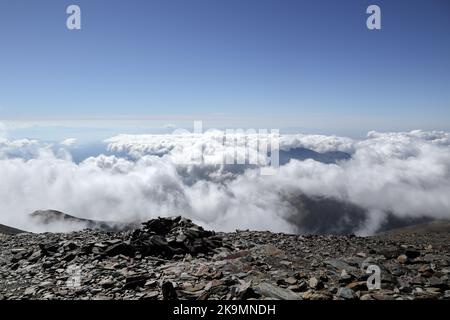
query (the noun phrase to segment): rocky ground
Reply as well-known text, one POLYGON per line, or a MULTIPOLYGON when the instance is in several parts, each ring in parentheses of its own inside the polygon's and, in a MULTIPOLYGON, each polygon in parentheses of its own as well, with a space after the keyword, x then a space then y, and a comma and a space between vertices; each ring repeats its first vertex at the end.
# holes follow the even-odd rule
POLYGON ((395 234, 386 234, 374 237, 293 235, 248 231, 237 231, 233 233, 216 233, 204 230, 187 219, 177 217, 151 220, 140 229, 118 233, 87 230, 65 234, 32 234, 0 235, 0 299, 238 299, 279 299, 318 300, 341 299, 381 300, 390 299, 450 299, 450 237, 449 233, 395 234), (379 266, 381 273, 381 289, 368 290, 366 268, 371 265, 379 266))

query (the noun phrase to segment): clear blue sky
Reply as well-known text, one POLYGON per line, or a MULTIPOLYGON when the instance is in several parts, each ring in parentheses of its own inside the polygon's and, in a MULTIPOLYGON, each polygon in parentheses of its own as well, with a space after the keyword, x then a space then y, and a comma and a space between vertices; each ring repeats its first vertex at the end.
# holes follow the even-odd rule
POLYGON ((326 130, 328 125, 336 130, 353 127, 363 130, 450 129, 450 0, 345 1, 299 0, 45 0, 38 1, 0 0, 0 119, 142 118, 163 115, 175 118, 190 115, 197 117, 216 115, 217 119, 242 118, 254 119, 252 125, 266 125, 272 117, 278 119, 278 126, 307 126, 311 120, 311 128, 326 130), (80 5, 82 12, 82 31, 66 30, 66 7, 71 4, 80 5), (382 30, 370 31, 366 28, 366 7, 377 3, 382 9, 382 30))

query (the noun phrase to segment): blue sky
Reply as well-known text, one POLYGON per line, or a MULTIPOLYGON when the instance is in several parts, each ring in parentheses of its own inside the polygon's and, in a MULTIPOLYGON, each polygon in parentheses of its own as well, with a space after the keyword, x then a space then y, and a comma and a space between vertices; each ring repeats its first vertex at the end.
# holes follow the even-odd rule
POLYGON ((371 130, 450 130, 450 2, 446 0, 347 1, 319 0, 88 0, 84 1, 46 0, 38 1, 0 0, 0 119, 29 121, 91 119, 135 119, 153 121, 156 127, 182 120, 204 119, 206 126, 275 127, 296 130, 343 134, 357 134, 371 130), (71 4, 80 5, 82 13, 82 30, 70 31, 66 28, 66 7, 71 4), (382 30, 371 31, 366 28, 366 7, 371 4, 380 5, 382 13, 382 30))

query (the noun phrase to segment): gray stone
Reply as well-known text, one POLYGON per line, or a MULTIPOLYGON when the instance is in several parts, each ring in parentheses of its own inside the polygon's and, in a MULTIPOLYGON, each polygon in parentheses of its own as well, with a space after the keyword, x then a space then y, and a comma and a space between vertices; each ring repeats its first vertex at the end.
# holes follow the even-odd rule
POLYGON ((340 287, 337 292, 337 296, 344 299, 356 299, 357 297, 355 293, 352 289, 344 287, 340 287))
POLYGON ((259 284, 255 289, 256 292, 263 296, 270 298, 281 300, 299 300, 299 296, 292 291, 288 289, 281 288, 279 287, 266 282, 262 282, 264 283, 259 284))
POLYGON ((324 261, 325 265, 329 266, 335 269, 336 271, 341 272, 343 271, 341 270, 351 271, 355 271, 358 269, 341 260, 333 259, 329 259, 331 260, 326 260, 324 261))

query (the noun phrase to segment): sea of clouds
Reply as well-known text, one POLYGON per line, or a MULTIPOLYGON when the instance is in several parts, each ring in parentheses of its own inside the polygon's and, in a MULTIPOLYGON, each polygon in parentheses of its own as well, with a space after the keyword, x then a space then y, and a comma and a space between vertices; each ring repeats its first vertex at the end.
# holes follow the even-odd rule
POLYGON ((331 199, 360 208, 364 211, 363 223, 356 223, 353 231, 359 234, 371 234, 377 231, 390 214, 400 218, 450 218, 450 133, 417 131, 393 133, 369 132, 365 139, 359 140, 335 136, 296 134, 280 136, 280 149, 286 151, 297 148, 306 148, 320 153, 336 151, 351 154, 350 159, 327 164, 310 159, 301 161, 294 159, 277 169, 274 175, 261 175, 258 167, 220 164, 222 159, 231 153, 243 156, 247 151, 223 145, 223 133, 216 131, 200 134, 120 135, 106 139, 107 149, 117 155, 100 155, 77 162, 73 161, 70 148, 77 144, 75 139, 67 139, 58 144, 25 139, 21 140, 0 139, 0 223, 32 231, 46 231, 45 227, 36 225, 28 215, 38 209, 54 209, 79 217, 100 220, 127 222, 141 221, 159 216, 183 215, 208 228, 226 231, 241 229, 269 230, 277 232, 310 232, 307 225, 302 225, 303 218, 312 213, 297 200, 303 197, 318 199, 331 199), (203 156, 203 163, 189 163, 189 159, 200 152, 203 156))

